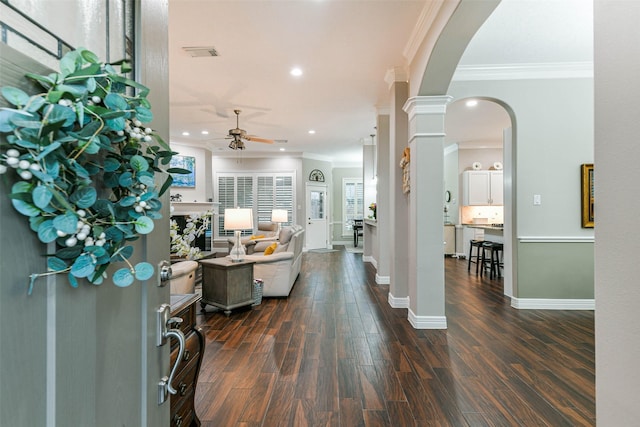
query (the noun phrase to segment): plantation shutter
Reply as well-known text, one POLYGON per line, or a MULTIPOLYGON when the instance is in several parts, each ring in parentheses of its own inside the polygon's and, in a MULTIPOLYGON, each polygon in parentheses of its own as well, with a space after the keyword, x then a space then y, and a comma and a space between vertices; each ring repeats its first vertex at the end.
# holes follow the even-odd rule
MULTIPOLYGON (((219 205, 217 232, 217 237, 233 236, 233 231, 224 230, 224 213, 225 209, 237 207, 244 208, 252 208, 254 212, 254 227, 260 222, 271 222, 272 209, 287 209, 289 221, 283 225, 295 223, 295 187, 295 175, 291 173, 257 173, 237 175, 232 173, 218 173, 217 178, 217 193, 219 205)), ((245 230, 243 234, 249 234, 253 230, 245 230)))
POLYGON ((258 195, 257 212, 258 222, 270 222, 272 210, 274 209, 274 184, 273 186, 274 176, 258 176, 258 195))
POLYGON ((362 219, 364 215, 364 189, 362 180, 358 179, 345 179, 344 181, 343 196, 343 210, 344 214, 343 223, 343 234, 348 235, 352 230, 353 219, 362 219))

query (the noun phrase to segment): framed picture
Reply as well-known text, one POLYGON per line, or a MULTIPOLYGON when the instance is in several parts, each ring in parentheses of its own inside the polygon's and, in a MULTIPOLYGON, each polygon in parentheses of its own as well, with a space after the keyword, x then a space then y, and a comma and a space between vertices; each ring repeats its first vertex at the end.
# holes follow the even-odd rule
POLYGON ((195 157, 190 156, 174 155, 171 160, 170 167, 182 168, 190 171, 190 174, 172 174, 173 181, 172 186, 175 187, 186 187, 195 188, 196 181, 195 178, 195 157))
POLYGON ((594 228, 594 164, 581 164, 581 170, 582 204, 582 228, 594 228))

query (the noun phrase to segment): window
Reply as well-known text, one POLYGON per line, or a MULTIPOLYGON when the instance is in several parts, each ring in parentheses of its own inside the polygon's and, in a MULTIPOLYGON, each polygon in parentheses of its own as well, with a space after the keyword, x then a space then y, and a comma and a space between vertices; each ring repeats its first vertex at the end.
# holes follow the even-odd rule
POLYGON ((364 190, 363 183, 361 178, 343 178, 343 230, 342 234, 345 236, 352 233, 352 225, 354 219, 362 219, 364 215, 364 190))
MULTIPOLYGON (((295 223, 294 213, 295 197, 295 186, 294 173, 244 173, 240 174, 230 173, 218 173, 217 178, 217 199, 219 203, 219 215, 217 216, 216 237, 233 236, 233 230, 224 230, 224 209, 237 207, 244 208, 252 208, 254 216, 254 227, 260 222, 271 222, 271 214, 273 209, 287 209, 289 222, 282 225, 295 223)), ((247 230, 242 233, 246 235, 251 234, 252 230, 247 230)))

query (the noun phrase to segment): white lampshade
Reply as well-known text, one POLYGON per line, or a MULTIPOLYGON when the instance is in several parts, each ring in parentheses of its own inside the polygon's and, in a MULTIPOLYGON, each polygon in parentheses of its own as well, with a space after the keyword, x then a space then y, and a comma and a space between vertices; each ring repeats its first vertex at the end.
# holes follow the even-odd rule
POLYGON ((273 209, 272 212, 271 220, 272 222, 281 223, 286 223, 288 220, 288 214, 287 210, 283 209, 273 209))
POLYGON ((248 208, 237 208, 233 209, 225 209, 224 214, 224 230, 244 230, 253 228, 253 224, 252 209, 248 208))

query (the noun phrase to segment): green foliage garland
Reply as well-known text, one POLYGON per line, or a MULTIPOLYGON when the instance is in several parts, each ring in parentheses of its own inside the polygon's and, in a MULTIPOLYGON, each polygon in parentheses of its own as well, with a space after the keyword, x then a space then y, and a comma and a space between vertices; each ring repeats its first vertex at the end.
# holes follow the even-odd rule
POLYGON ((168 165, 173 154, 169 146, 152 130, 143 126, 154 118, 147 97, 149 89, 125 76, 131 69, 126 61, 113 64, 101 63, 94 53, 81 48, 65 55, 60 62, 60 72, 47 75, 26 74, 44 88, 44 92, 32 96, 15 87, 2 87, 1 94, 14 107, 0 110, 0 174, 4 174, 12 186, 9 196, 15 210, 28 218, 30 227, 43 243, 56 243, 56 253, 47 254, 48 273, 30 274, 29 294, 37 277, 53 274, 66 274, 72 287, 78 287, 78 279, 84 278, 95 285, 100 285, 107 276, 107 269, 113 262, 124 262, 128 266, 113 272, 112 279, 116 286, 125 287, 131 285, 135 279, 143 281, 153 277, 154 266, 142 261, 134 266, 127 260, 133 255, 133 247, 129 243, 152 231, 155 220, 161 218, 162 203, 159 198, 171 185, 172 179, 168 173, 184 173, 189 171, 161 167, 168 165), (156 185, 158 175, 167 173, 164 183, 159 189, 156 185))

